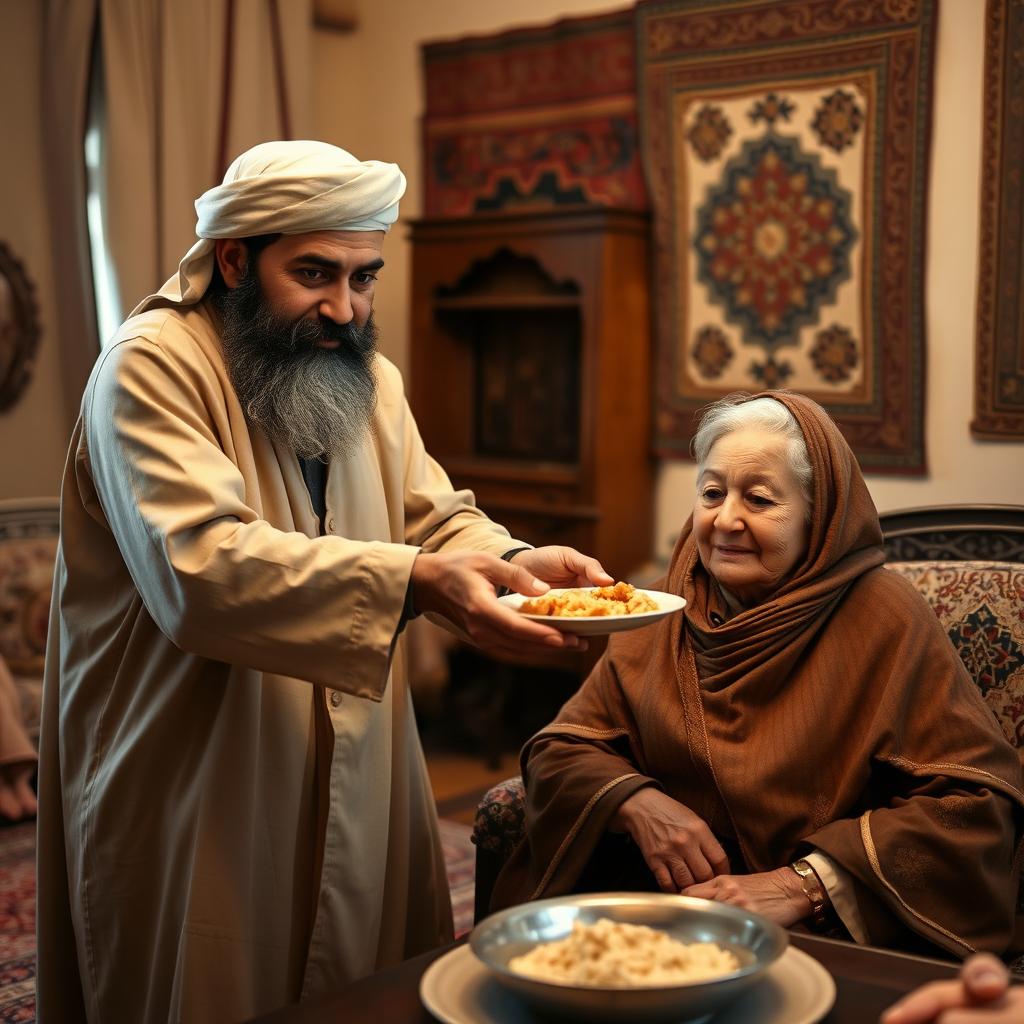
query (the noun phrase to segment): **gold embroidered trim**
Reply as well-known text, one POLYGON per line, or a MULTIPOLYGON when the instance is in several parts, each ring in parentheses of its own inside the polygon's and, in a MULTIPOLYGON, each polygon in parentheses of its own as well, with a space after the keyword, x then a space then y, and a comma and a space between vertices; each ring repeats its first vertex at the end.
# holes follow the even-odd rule
POLYGON ((564 838, 538 886, 530 898, 535 899, 539 897, 548 884, 570 844, 575 838, 593 807, 600 798, 613 787, 630 778, 640 777, 639 773, 629 773, 609 781, 594 794, 587 803, 568 834, 564 838))
POLYGON ((632 735, 628 729, 621 728, 601 729, 580 724, 559 722, 557 726, 543 729, 538 735, 556 735, 567 730, 573 730, 586 733, 601 738, 612 738, 620 736, 629 736, 632 740, 632 735))
POLYGON ((974 767, 957 763, 935 763, 923 764, 912 761, 900 755, 893 755, 886 759, 894 765, 907 768, 912 774, 928 774, 933 773, 942 774, 944 770, 954 770, 970 775, 980 776, 997 783, 1000 789, 1005 789, 1011 791, 1024 805, 1024 792, 1018 789, 990 772, 974 767))
POLYGON ((915 910, 907 903, 896 889, 882 874, 880 863, 870 830, 869 819, 871 811, 867 811, 860 817, 860 828, 862 841, 873 871, 882 883, 908 913, 936 931, 962 946, 971 953, 978 952, 971 944, 948 929, 915 910))

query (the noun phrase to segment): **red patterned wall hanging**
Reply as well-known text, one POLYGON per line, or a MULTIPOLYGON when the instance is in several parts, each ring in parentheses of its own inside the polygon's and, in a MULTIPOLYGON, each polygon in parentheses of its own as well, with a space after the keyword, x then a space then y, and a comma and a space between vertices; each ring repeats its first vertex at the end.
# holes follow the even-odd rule
POLYGON ((644 209, 646 199, 638 152, 633 9, 607 15, 562 20, 550 25, 423 46, 426 104, 422 127, 425 183, 424 210, 425 216, 460 216, 479 211, 521 207, 536 208, 585 204, 644 209))
POLYGON ((655 442, 661 455, 687 456, 698 410, 726 393, 784 386, 819 400, 835 417, 866 471, 914 475, 926 470, 923 429, 924 362, 923 263, 935 0, 731 0, 648 0, 636 8, 641 130, 655 235, 657 390, 655 442))
POLYGON ((1021 215, 1024 208, 1024 79, 1021 56, 1024 51, 1024 0, 989 0, 986 11, 986 35, 981 227, 975 375, 975 416, 970 428, 975 438, 1024 442, 1024 232, 1021 215))

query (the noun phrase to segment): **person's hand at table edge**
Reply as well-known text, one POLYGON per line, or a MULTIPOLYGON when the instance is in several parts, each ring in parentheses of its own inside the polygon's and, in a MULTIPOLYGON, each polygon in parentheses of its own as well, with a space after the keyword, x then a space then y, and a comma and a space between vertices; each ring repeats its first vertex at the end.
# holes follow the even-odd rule
POLYGON ((990 953, 973 954, 964 962, 956 979, 928 983, 907 995, 881 1015, 879 1024, 1020 1024, 1024 1019, 1024 986, 1010 988, 1008 971, 1001 961, 990 953))

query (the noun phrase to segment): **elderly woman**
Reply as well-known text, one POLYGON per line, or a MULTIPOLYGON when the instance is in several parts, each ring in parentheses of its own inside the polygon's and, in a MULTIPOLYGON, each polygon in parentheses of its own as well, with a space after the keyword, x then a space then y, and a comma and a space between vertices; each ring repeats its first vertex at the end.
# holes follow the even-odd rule
POLYGON ((663 588, 686 598, 687 609, 648 628, 618 635, 581 689, 523 750, 528 834, 498 878, 492 906, 580 890, 649 887, 743 905, 782 923, 847 932, 859 942, 966 956, 976 949, 1004 953, 1012 943, 1018 880, 1016 859, 1023 821, 1020 764, 928 606, 906 581, 885 569, 878 517, 854 457, 832 420, 813 401, 784 391, 728 398, 707 412, 694 442, 699 469, 695 507, 678 540, 663 588))

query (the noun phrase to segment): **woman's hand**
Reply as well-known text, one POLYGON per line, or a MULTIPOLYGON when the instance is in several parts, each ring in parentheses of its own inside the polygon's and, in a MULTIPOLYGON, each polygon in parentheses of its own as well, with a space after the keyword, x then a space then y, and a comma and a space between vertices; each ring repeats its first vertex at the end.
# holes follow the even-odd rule
POLYGON ((690 809, 654 787, 645 787, 628 796, 611 820, 611 831, 627 832, 637 845, 662 891, 676 894, 695 881, 705 882, 729 869, 728 860, 722 848, 706 823, 690 809))
POLYGON ((879 1024, 1016 1024, 1024 1019, 1024 986, 1009 987, 1008 969, 994 956, 988 953, 974 954, 962 965, 958 979, 926 984, 902 999, 882 1014, 879 1024))
POLYGON ((775 870, 747 875, 731 875, 723 874, 709 881, 690 886, 683 890, 683 895, 698 897, 734 905, 756 912, 785 927, 789 926, 810 915, 812 907, 802 888, 800 877, 792 868, 787 866, 775 870))
POLYGON ((547 546, 521 551, 512 557, 511 562, 524 568, 538 578, 553 587, 606 586, 613 584, 614 580, 603 568, 598 560, 584 555, 571 547, 561 546, 547 546))
POLYGON ((37 810, 37 800, 29 782, 34 769, 34 763, 0 766, 0 816, 13 821, 17 821, 35 814, 37 810))

